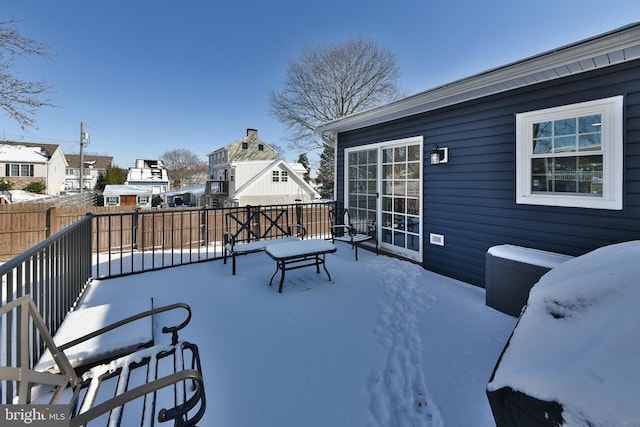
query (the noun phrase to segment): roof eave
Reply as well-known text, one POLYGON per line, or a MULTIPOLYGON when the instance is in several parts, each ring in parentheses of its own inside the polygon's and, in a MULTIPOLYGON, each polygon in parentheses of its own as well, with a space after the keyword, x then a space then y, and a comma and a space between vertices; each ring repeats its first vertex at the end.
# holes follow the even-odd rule
POLYGON ((640 58, 640 23, 635 23, 603 34, 497 68, 493 69, 431 89, 373 109, 341 118, 324 124, 316 128, 315 132, 323 136, 362 128, 422 113, 518 88, 621 63, 640 58))

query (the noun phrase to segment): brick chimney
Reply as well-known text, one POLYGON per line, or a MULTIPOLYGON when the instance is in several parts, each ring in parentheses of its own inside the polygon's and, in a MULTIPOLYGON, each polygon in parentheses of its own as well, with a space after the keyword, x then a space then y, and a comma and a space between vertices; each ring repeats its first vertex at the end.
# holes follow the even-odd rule
POLYGON ((250 137, 257 138, 258 134, 258 130, 256 129, 247 128, 247 137, 250 137))

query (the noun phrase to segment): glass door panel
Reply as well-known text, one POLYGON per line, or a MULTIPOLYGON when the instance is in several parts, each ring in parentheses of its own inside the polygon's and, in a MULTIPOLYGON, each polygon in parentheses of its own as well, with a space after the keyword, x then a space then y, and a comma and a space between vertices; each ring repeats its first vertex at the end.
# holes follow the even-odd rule
POLYGON ((421 253, 421 166, 421 144, 417 143, 381 146, 382 169, 383 173, 381 187, 382 202, 381 207, 381 246, 414 259, 420 259, 421 253))
POLYGON ((345 199, 346 206, 350 211, 354 223, 365 223, 373 220, 377 225, 378 237, 381 247, 412 259, 421 260, 422 248, 421 216, 422 212, 422 144, 421 139, 413 138, 409 141, 382 143, 360 149, 348 150, 346 154, 347 159, 346 176, 348 193, 345 199))

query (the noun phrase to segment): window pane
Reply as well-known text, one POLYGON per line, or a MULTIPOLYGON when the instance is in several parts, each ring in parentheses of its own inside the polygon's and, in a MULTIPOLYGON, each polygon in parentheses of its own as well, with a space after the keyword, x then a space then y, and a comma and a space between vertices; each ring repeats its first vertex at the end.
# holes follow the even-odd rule
POLYGON ((350 154, 349 152, 349 157, 348 162, 349 166, 355 166, 357 163, 357 158, 356 153, 352 152, 350 154))
POLYGON ((389 163, 393 161, 393 149, 391 148, 387 148, 383 150, 383 160, 382 158, 383 163, 389 163))
POLYGON ((375 211, 376 207, 376 197, 374 196, 370 196, 368 197, 367 198, 367 209, 372 210, 370 211, 375 211))
POLYGON ((554 121, 554 136, 567 135, 571 135, 576 133, 576 118, 572 118, 568 119, 554 121))
POLYGON ((547 138, 552 136, 552 122, 543 122, 539 123, 533 123, 533 139, 543 138, 547 138))
POLYGON ((419 215, 420 211, 419 210, 420 206, 419 205, 419 199, 415 198, 408 198, 407 201, 407 213, 411 215, 419 215))
POLYGON ((394 178, 397 179, 405 179, 406 175, 406 166, 403 162, 402 164, 396 164, 394 170, 394 178))
POLYGON ((420 146, 418 145, 412 145, 408 147, 408 156, 407 160, 410 161, 418 161, 421 159, 420 150, 420 146))
POLYGON ((409 163, 407 166, 408 171, 407 174, 407 178, 410 179, 419 179, 420 177, 420 164, 418 163, 409 163))
POLYGON ((397 162, 402 162, 406 161, 406 148, 407 147, 404 146, 400 147, 396 147, 394 150, 394 161, 397 162))
POLYGON ((586 116, 578 118, 579 126, 579 131, 582 135, 582 133, 600 133, 601 125, 601 115, 596 115, 586 116))
POLYGON ((551 178, 553 170, 551 162, 553 160, 544 158, 542 159, 532 159, 532 185, 531 192, 544 192, 553 191, 551 178))
POLYGON ((392 198, 390 197, 383 197, 382 200, 382 210, 385 211, 392 211, 393 206, 392 203, 392 198))
POLYGON ((581 135, 579 138, 579 151, 594 151, 601 150, 601 134, 592 134, 590 135, 581 135))
POLYGON ((571 157, 567 158, 556 158, 554 164, 554 192, 577 192, 576 183, 576 172, 577 174, 576 166, 577 166, 575 157, 571 157))
POLYGON ((369 179, 376 179, 377 177, 377 168, 375 164, 368 166, 367 169, 368 176, 366 177, 369 179))
POLYGON ((15 164, 11 164, 10 176, 20 176, 20 165, 15 164))
POLYGON ((403 247, 405 247, 405 234, 400 232, 395 232, 394 235, 394 240, 393 244, 396 246, 403 247))
POLYGON ((419 249, 419 236, 410 234, 407 234, 407 248, 413 250, 418 251, 419 249))
POLYGON ((576 151, 576 139, 574 135, 569 137, 563 137, 555 138, 554 144, 554 148, 553 152, 557 153, 570 152, 576 151))
POLYGON ((357 151, 358 159, 358 163, 362 165, 367 163, 367 152, 365 151, 359 151, 358 153, 357 151))
POLYGON ((417 198, 421 195, 419 194, 420 186, 420 182, 418 181, 411 181, 407 182, 407 194, 408 196, 417 198))
POLYGON ((383 213, 382 218, 382 223, 384 227, 391 228, 392 226, 392 215, 388 213, 383 213))
POLYGON ((377 162, 377 150, 368 150, 368 163, 371 164, 376 164, 377 162))
POLYGON ((551 138, 547 138, 543 139, 533 140, 533 154, 537 154, 550 153, 552 149, 552 139, 551 138))
POLYGON ((382 241, 385 243, 389 243, 390 245, 391 241, 392 231, 388 229, 383 229, 382 232, 382 241))
POLYGON ((401 213, 406 213, 405 199, 403 198, 394 198, 394 212, 401 213))
POLYGON ((587 156, 579 157, 578 167, 579 169, 579 193, 587 193, 597 195, 602 195, 603 171, 603 158, 600 154, 595 156, 587 156))
POLYGON ((393 177, 393 169, 391 165, 383 165, 382 170, 383 174, 383 178, 388 179, 392 179, 393 177))

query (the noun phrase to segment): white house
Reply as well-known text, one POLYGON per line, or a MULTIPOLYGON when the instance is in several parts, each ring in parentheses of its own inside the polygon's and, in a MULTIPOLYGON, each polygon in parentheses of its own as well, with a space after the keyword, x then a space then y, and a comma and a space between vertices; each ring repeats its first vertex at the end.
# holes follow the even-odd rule
POLYGON ((254 129, 247 129, 247 136, 209 154, 209 179, 206 184, 205 191, 205 204, 209 206, 237 206, 296 203, 296 201, 309 202, 320 198, 319 193, 308 183, 303 178, 305 170, 303 166, 297 163, 291 164, 277 158, 277 152, 258 137, 258 131, 254 129))
POLYGON ((152 198, 152 187, 145 185, 106 185, 103 194, 105 206, 135 206, 146 209, 147 208, 151 208, 152 198))
MULTIPOLYGON (((99 174, 105 174, 107 169, 113 165, 113 157, 109 156, 85 155, 83 157, 84 166, 83 177, 84 184, 83 189, 89 190, 93 190, 97 182, 99 174)), ((80 191, 80 155, 76 154, 67 154, 66 158, 68 165, 66 172, 65 187, 66 191, 80 191)))
POLYGON ((67 161, 61 147, 56 144, 45 144, 21 142, 0 141, 0 177, 12 182, 14 189, 22 189, 32 182, 43 182, 46 187, 46 195, 59 195, 64 189, 66 175, 67 161))
POLYGON ((138 159, 136 162, 135 167, 129 168, 125 184, 128 185, 145 186, 150 188, 152 193, 152 197, 158 196, 170 189, 170 182, 167 171, 164 167, 164 163, 160 160, 148 160, 138 159))

